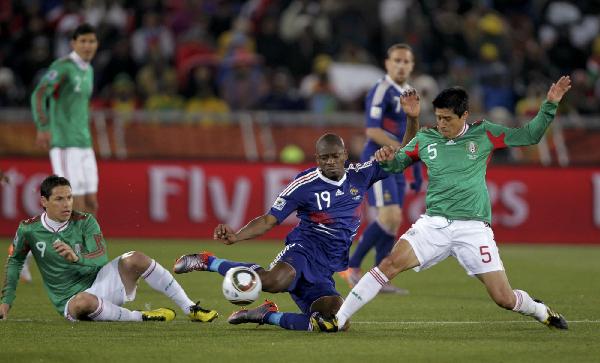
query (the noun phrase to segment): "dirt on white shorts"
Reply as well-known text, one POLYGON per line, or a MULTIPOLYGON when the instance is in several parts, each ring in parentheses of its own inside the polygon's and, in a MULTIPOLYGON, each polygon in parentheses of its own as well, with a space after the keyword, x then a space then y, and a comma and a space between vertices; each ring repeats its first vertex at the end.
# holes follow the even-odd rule
POLYGON ((98 173, 96 160, 94 152, 92 148, 80 148, 76 147, 60 148, 55 147, 50 149, 50 158, 53 171, 56 175, 67 178, 71 184, 72 192, 74 196, 97 193, 98 189, 98 173))
MULTIPOLYGON (((119 256, 111 261, 100 269, 91 287, 83 291, 119 306, 123 305, 126 302, 135 300, 137 286, 130 294, 127 294, 125 287, 121 279, 118 268, 119 261, 122 256, 119 256)), ((73 297, 65 304, 64 316, 70 320, 74 320, 68 313, 68 307, 69 303, 73 297)))
POLYGON ((414 270, 419 271, 433 266, 450 256, 454 256, 470 276, 488 272, 504 270, 492 230, 486 222, 471 220, 450 220, 444 217, 423 215, 400 237, 410 243, 420 263, 414 270))

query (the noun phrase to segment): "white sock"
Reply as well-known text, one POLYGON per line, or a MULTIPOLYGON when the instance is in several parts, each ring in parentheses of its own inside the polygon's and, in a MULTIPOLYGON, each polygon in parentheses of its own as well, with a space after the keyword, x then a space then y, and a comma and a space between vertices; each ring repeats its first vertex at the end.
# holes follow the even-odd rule
POLYGON ((186 315, 190 313, 190 307, 194 305, 194 303, 187 295, 180 285, 174 278, 172 274, 154 260, 153 259, 149 267, 142 275, 146 282, 154 289, 164 294, 176 303, 183 311, 186 315))
POLYGON ((95 311, 88 315, 88 317, 95 321, 142 321, 142 313, 138 311, 132 311, 122 307, 116 305, 110 302, 97 297, 98 301, 98 307, 95 311))
POLYGON ((340 327, 342 327, 352 315, 376 296, 380 290, 389 280, 376 266, 366 273, 354 287, 349 294, 340 308, 336 315, 340 327))
POLYGON ((518 312, 522 314, 527 316, 531 316, 535 317, 538 321, 542 322, 546 320, 549 315, 547 311, 547 308, 544 304, 536 302, 531 298, 527 292, 520 290, 515 289, 513 292, 516 298, 516 302, 513 311, 518 312))

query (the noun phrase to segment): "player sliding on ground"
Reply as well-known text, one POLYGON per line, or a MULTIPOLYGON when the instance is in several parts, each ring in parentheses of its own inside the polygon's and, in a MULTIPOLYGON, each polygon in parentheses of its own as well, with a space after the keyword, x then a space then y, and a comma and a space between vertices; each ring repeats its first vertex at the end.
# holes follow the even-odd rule
POLYGON ((27 254, 31 250, 41 273, 48 296, 59 313, 69 320, 120 321, 169 321, 175 319, 175 312, 167 308, 144 311, 132 311, 119 306, 135 298, 137 281, 141 277, 154 289, 163 293, 179 306, 191 321, 206 322, 214 320, 218 315, 216 311, 203 309, 191 300, 170 273, 154 260, 140 252, 128 252, 112 260, 108 260, 106 244, 96 219, 91 214, 72 211, 73 197, 69 180, 53 175, 43 181, 40 188, 41 202, 45 210, 43 214, 20 223, 17 233, 13 242, 14 249, 7 262, 6 274, 0 307, 0 317, 5 320, 14 300, 19 274, 27 254))
MULTIPOLYGON (((287 236, 284 249, 275 259, 267 270, 255 264, 230 261, 218 258, 206 252, 182 256, 175 262, 174 273, 184 273, 194 271, 212 271, 225 275, 229 269, 238 266, 247 266, 256 270, 261 279, 263 291, 275 293, 288 291, 302 313, 280 313, 276 304, 268 300, 257 308, 235 312, 228 319, 230 324, 252 323, 276 325, 290 330, 334 332, 338 330, 335 314, 343 301, 336 289, 332 274, 347 269, 350 246, 360 224, 360 207, 364 192, 375 182, 389 176, 375 161, 352 165, 345 169, 347 154, 342 138, 333 134, 325 134, 316 142, 316 160, 318 165, 301 173, 281 192, 268 213, 253 220, 236 233, 228 225, 220 224, 215 229, 214 238, 230 244, 262 235, 287 218, 295 210, 300 222, 287 236)), ((418 97, 414 91, 403 96, 403 102, 416 129, 418 124, 417 116, 419 112, 418 97)))
POLYGON ((386 145, 375 153, 375 157, 388 172, 400 172, 417 160, 421 160, 427 165, 429 180, 426 201, 426 214, 421 216, 400 238, 389 255, 378 265, 365 274, 349 294, 337 314, 338 322, 341 326, 365 304, 372 300, 383 286, 401 272, 411 269, 419 271, 430 267, 453 255, 468 273, 477 277, 485 286, 492 300, 501 307, 529 316, 550 327, 561 329, 568 329, 566 319, 541 301, 531 298, 527 292, 511 288, 496 246, 492 230, 489 225, 491 221, 491 207, 485 180, 487 162, 493 150, 510 146, 532 145, 538 143, 554 118, 558 104, 571 85, 569 76, 561 78, 551 86, 538 114, 522 128, 508 128, 485 120, 471 124, 465 123, 468 116, 468 95, 463 89, 456 87, 443 90, 433 101, 437 123, 437 128, 420 131, 408 145, 396 152, 386 145))

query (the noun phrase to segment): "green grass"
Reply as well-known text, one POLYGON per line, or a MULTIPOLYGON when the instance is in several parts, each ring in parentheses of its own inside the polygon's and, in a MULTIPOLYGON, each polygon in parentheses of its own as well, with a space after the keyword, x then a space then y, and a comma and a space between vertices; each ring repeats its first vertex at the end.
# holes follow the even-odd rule
MULTIPOLYGON (((8 321, 0 322, 0 362, 221 362, 281 362, 382 362, 449 361, 466 362, 552 362, 557 361, 588 362, 600 360, 600 247, 572 246, 501 245, 502 256, 513 287, 526 290, 533 296, 543 299, 566 316, 570 323, 570 331, 550 330, 528 318, 498 308, 489 299, 478 280, 468 277, 453 258, 418 274, 410 271, 400 275, 394 283, 411 290, 411 295, 404 297, 380 295, 355 315, 351 331, 338 334, 322 334, 288 331, 276 327, 251 325, 229 326, 225 318, 236 309, 221 296, 221 276, 214 273, 193 273, 177 277, 192 299, 202 299, 202 305, 217 309, 222 316, 211 324, 189 323, 181 313, 172 323, 69 323, 55 312, 44 291, 36 268, 33 283, 19 285, 15 302, 8 321)), ((130 250, 140 250, 170 269, 174 257, 197 250, 208 249, 225 258, 245 260, 267 265, 283 246, 278 242, 248 242, 233 246, 225 246, 212 242, 164 241, 113 241, 108 245, 111 257, 130 250)), ((132 309, 166 306, 175 308, 173 303, 141 282, 136 300, 126 306, 132 309)), ((283 311, 298 311, 287 294, 262 294, 275 300, 283 311)), ((348 292, 347 286, 338 279, 338 287, 344 297, 348 292)))

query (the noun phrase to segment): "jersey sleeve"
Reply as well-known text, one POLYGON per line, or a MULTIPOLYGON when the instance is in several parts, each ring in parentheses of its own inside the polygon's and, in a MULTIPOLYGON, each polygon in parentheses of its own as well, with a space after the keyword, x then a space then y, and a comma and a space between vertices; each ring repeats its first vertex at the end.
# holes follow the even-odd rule
POLYGON ((6 265, 6 269, 4 283, 2 291, 1 303, 12 304, 16 296, 16 288, 19 280, 19 276, 30 248, 26 238, 26 227, 21 223, 17 231, 9 251, 9 254, 6 265))
POLYGON ((66 68, 57 64, 53 64, 44 75, 39 82, 33 92, 31 98, 31 107, 34 121, 38 130, 43 131, 47 131, 50 126, 49 112, 46 99, 59 90, 66 77, 66 68))
POLYGON ((382 168, 386 171, 392 173, 397 173, 402 171, 412 164, 420 159, 419 154, 419 149, 418 138, 419 132, 406 146, 397 151, 393 160, 381 163, 382 168))
POLYGON ((495 149, 513 146, 524 146, 537 144, 544 135, 547 129, 553 120, 555 116, 558 104, 550 101, 544 101, 541 106, 536 116, 531 120, 521 127, 517 128, 512 128, 496 124, 488 121, 484 121, 484 125, 488 137, 495 149))
POLYGON ((107 249, 106 244, 99 226, 95 218, 90 215, 85 222, 82 250, 78 254, 79 259, 76 263, 77 265, 89 267, 95 267, 93 268, 104 266, 108 261, 107 249))
POLYGON ((387 88, 380 83, 376 87, 372 92, 367 98, 365 106, 366 112, 366 128, 383 128, 383 116, 385 109, 388 96, 387 88))
POLYGON ((391 175, 382 168, 381 164, 373 159, 362 164, 351 165, 351 167, 356 167, 358 171, 362 173, 367 181, 369 187, 378 181, 386 178, 391 175))
POLYGON ((299 188, 293 188, 297 183, 297 178, 287 186, 279 195, 276 199, 269 211, 269 214, 273 215, 277 220, 278 224, 285 220, 290 214, 298 208, 299 204, 299 188))

